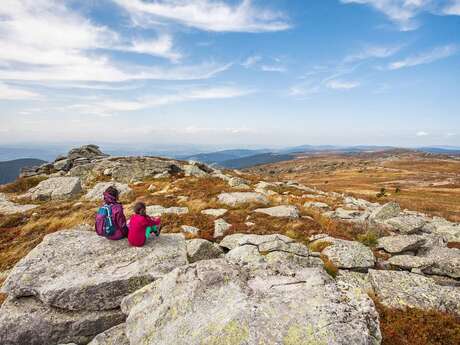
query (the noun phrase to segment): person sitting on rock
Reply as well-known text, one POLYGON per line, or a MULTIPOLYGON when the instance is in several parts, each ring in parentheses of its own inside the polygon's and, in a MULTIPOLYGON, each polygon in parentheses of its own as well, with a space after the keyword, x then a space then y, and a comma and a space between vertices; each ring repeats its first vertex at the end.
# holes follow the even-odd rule
POLYGON ((152 231, 158 237, 160 232, 160 227, 161 221, 159 217, 149 217, 146 213, 146 205, 141 202, 137 202, 134 207, 134 215, 130 219, 129 225, 128 240, 131 246, 142 247, 145 243, 147 238, 149 238, 152 231))
POLYGON ((110 185, 103 194, 104 204, 99 210, 96 216, 96 222, 95 227, 97 234, 111 240, 118 240, 124 238, 128 235, 128 229, 122 205, 118 201, 119 191, 114 187, 110 185))

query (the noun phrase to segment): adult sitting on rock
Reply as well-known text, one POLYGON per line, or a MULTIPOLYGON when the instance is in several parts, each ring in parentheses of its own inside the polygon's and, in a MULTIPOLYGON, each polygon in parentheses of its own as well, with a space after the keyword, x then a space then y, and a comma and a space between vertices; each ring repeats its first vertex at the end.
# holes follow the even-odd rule
POLYGON ((128 229, 125 215, 124 214, 123 207, 118 201, 119 191, 114 187, 110 185, 103 194, 104 201, 104 205, 101 207, 96 215, 95 229, 98 235, 103 236, 111 240, 118 240, 127 237, 128 229))

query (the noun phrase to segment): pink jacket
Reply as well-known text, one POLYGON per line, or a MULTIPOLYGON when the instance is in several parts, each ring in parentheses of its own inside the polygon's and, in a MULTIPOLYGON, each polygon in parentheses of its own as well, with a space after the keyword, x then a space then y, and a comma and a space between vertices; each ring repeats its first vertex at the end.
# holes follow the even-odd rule
POLYGON ((159 226, 160 224, 160 220, 158 217, 152 218, 146 215, 146 216, 135 214, 130 218, 128 237, 129 244, 133 246, 140 247, 144 245, 146 240, 146 231, 147 227, 156 225, 159 226))

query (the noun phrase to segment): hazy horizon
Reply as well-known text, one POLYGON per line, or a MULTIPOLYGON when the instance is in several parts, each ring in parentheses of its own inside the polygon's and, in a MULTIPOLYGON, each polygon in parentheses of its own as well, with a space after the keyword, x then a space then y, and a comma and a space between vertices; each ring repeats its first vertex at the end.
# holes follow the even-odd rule
POLYGON ((460 35, 460 0, 326 0, 320 1, 202 0, 176 1, 106 0, 91 2, 44 0, 7 0, 0 12, 0 144, 16 145, 60 143, 107 143, 119 145, 197 145, 221 147, 282 147, 302 145, 371 145, 407 147, 436 146, 460 146, 460 35))

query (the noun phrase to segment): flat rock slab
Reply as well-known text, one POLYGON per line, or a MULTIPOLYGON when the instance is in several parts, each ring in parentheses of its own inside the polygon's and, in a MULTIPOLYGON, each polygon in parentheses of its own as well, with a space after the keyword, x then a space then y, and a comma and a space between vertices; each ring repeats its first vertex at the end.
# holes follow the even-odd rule
POLYGON ((31 205, 33 204, 23 205, 19 204, 9 201, 5 194, 1 193, 0 194, 0 214, 8 215, 13 214, 19 213, 23 213, 38 207, 38 205, 31 205))
POLYGON ((360 242, 343 240, 332 238, 325 238, 321 241, 331 242, 332 244, 324 249, 322 252, 323 255, 327 256, 329 260, 333 262, 336 267, 343 269, 365 269, 374 267, 375 263, 375 258, 371 250, 360 242))
POLYGON ((42 181, 36 186, 30 189, 23 197, 29 197, 33 200, 63 200, 71 198, 75 196, 82 191, 81 182, 79 177, 51 177, 46 180, 42 181))
POLYGON ((278 206, 267 208, 263 208, 257 209, 253 212, 260 213, 262 213, 273 217, 288 218, 300 218, 300 214, 298 208, 294 206, 290 205, 280 205, 282 206, 278 206))
POLYGON ((460 289, 454 287, 437 285, 435 281, 422 275, 407 272, 395 271, 369 270, 369 280, 379 301, 386 306, 391 308, 402 309, 407 307, 425 310, 435 310, 460 315, 460 289))
POLYGON ((126 337, 125 330, 126 326, 124 322, 121 324, 111 328, 104 332, 96 336, 88 345, 130 345, 128 338, 126 337))
POLYGON ((423 217, 411 215, 405 215, 396 217, 385 220, 385 224, 389 225, 400 232, 402 234, 412 234, 417 232, 421 230, 427 222, 425 218, 423 217))
POLYGON ((389 253, 398 253, 411 250, 416 250, 425 244, 426 240, 423 236, 415 235, 399 235, 395 236, 388 236, 380 238, 378 242, 377 248, 382 249, 389 253))
POLYGON ((254 272, 243 266, 229 263, 223 259, 201 261, 175 270, 156 283, 147 286, 124 299, 122 306, 123 311, 128 314, 126 325, 126 334, 131 344, 157 345, 248 344, 259 344, 270 345, 281 344, 378 345, 381 340, 377 313, 371 300, 365 294, 356 294, 338 287, 335 283, 322 269, 316 268, 305 269, 293 275, 284 275, 283 272, 261 271, 254 272))
POLYGON ((386 220, 390 218, 396 217, 400 214, 401 210, 400 205, 394 202, 390 202, 388 203, 383 205, 375 208, 371 213, 369 217, 370 220, 382 221, 386 220))
POLYGON ((116 188, 119 192, 119 195, 122 197, 126 195, 129 195, 132 191, 132 190, 127 184, 116 182, 100 182, 95 185, 90 191, 88 191, 84 198, 90 200, 102 200, 103 198, 103 194, 107 188, 111 186, 116 188))
POLYGON ((111 241, 99 236, 94 231, 68 230, 47 235, 44 240, 14 267, 3 286, 2 291, 12 296, 18 297, 34 295, 46 304, 60 308, 72 310, 105 310, 118 307, 123 297, 169 272, 175 268, 187 263, 186 244, 183 235, 177 234, 164 234, 152 241, 147 241, 146 245, 140 248, 128 246, 127 240, 111 241))
POLYGON ((267 198, 263 194, 254 192, 236 192, 232 193, 223 193, 218 196, 218 201, 223 204, 234 207, 240 205, 249 203, 253 203, 268 204, 269 202, 267 198))
POLYGON ((5 345, 43 345, 73 343, 80 344, 86 344, 96 335, 114 326, 124 322, 125 317, 119 308, 105 311, 65 311, 57 308, 49 307, 33 297, 26 297, 17 299, 9 298, 5 301, 0 309, 0 344, 5 345))
POLYGON ((207 209, 201 211, 202 214, 214 217, 220 217, 226 214, 229 211, 226 209, 207 209))
POLYGON ((452 278, 459 279, 460 277, 460 249, 443 247, 433 247, 421 257, 432 261, 432 264, 427 267, 423 269, 423 273, 447 276, 452 278))

